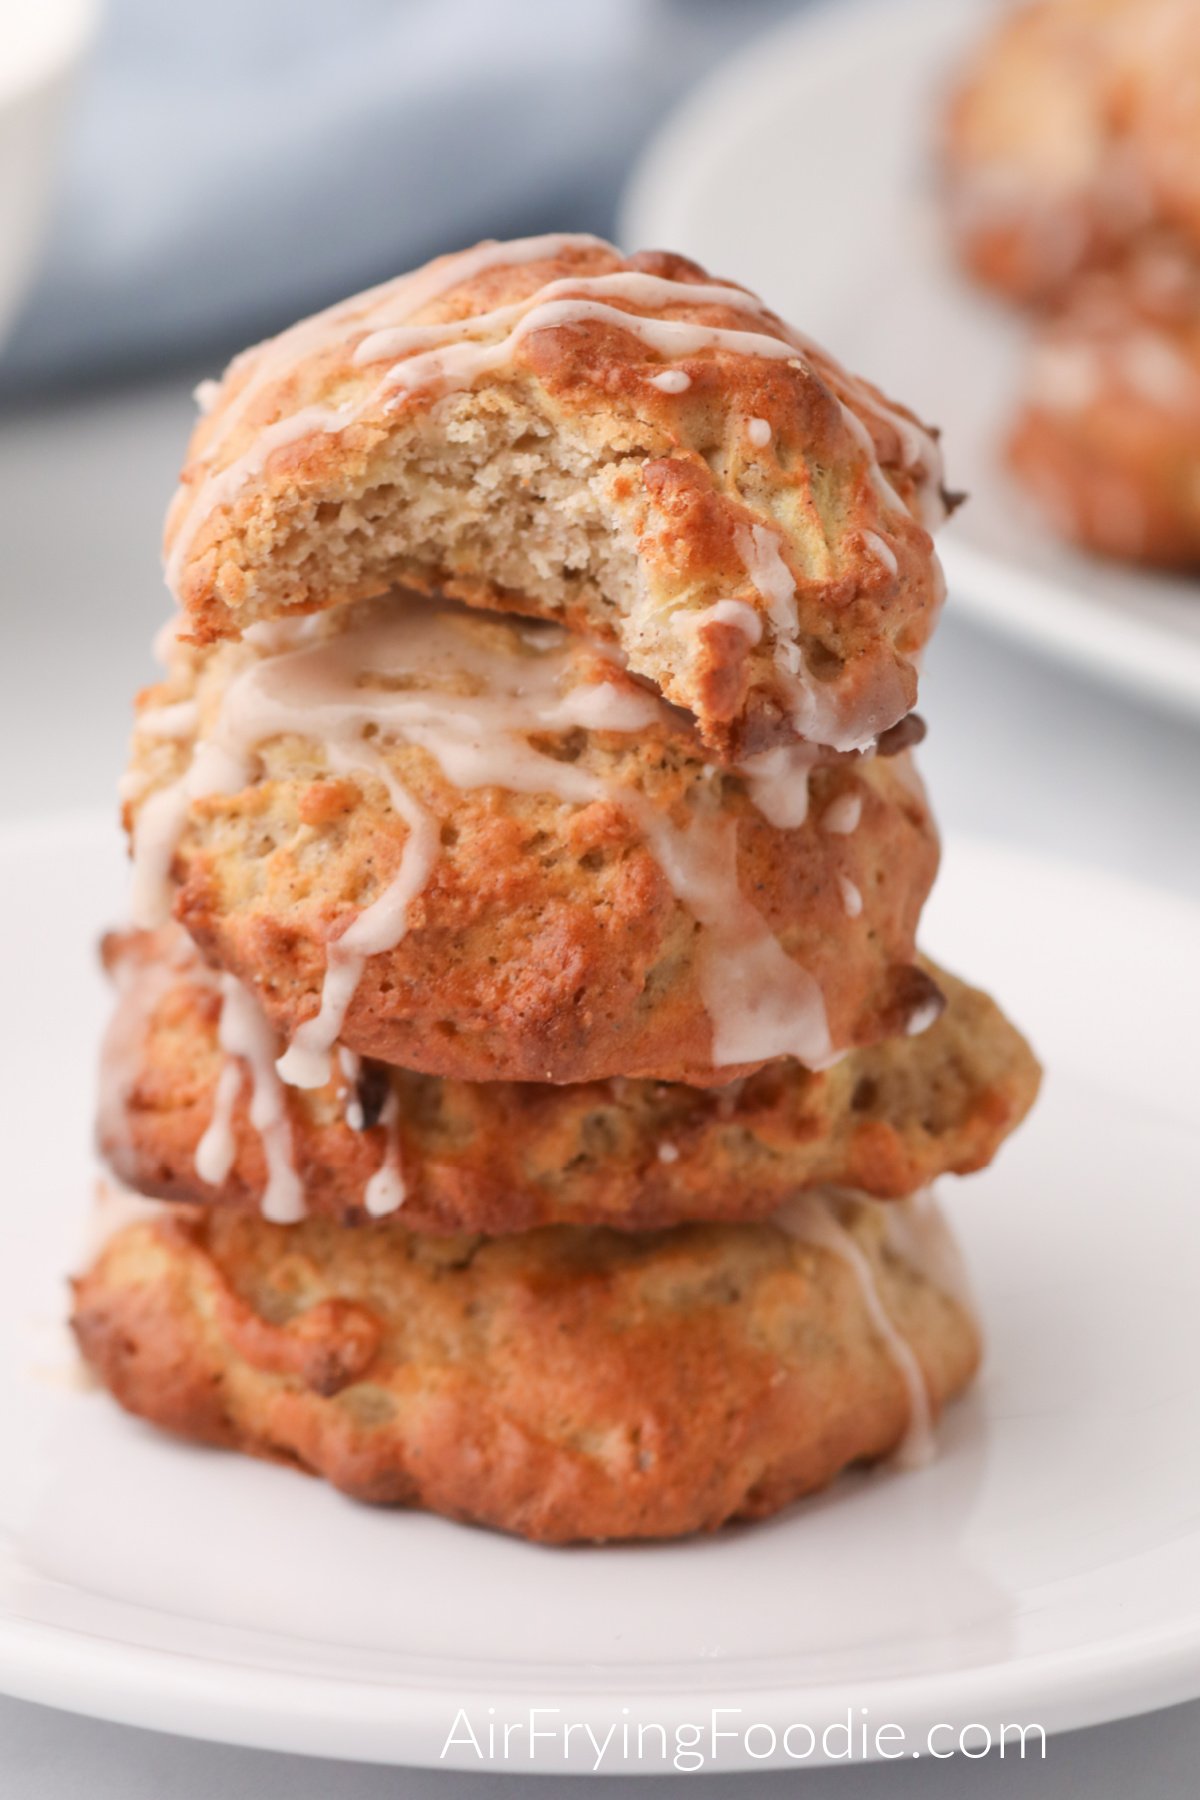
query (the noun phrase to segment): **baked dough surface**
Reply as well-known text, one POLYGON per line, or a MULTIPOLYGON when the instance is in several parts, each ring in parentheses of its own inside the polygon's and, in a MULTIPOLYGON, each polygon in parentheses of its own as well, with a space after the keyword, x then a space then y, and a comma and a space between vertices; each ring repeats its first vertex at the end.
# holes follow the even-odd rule
MULTIPOLYGON (((449 675, 416 657, 394 676, 383 665, 371 621, 377 614, 392 654, 431 603, 387 597, 318 620, 336 648, 369 632, 360 674, 356 651, 337 681, 356 706, 381 708, 379 732, 319 736, 330 707, 310 701, 292 656, 270 664, 285 714, 231 778, 187 801, 170 868, 174 912, 210 960, 250 986, 277 1029, 290 1039, 318 1010, 332 946, 400 879, 415 829, 396 804, 397 783, 423 812, 431 848, 397 942, 367 958, 338 1035, 355 1053, 453 1079, 573 1082, 622 1075, 704 1083, 728 1080, 785 1049, 813 1063, 824 1031, 833 1052, 901 1031, 929 999, 929 983, 914 965, 917 922, 938 863, 937 833, 909 756, 830 755, 785 775, 788 804, 806 806, 802 824, 781 826, 763 811, 752 774, 712 764, 687 719, 601 660, 587 641, 563 636, 549 652, 523 643, 530 627, 452 607, 437 612, 458 660, 449 675), (803 986, 793 1010, 813 1027, 759 1055, 730 1054, 714 1042, 713 981, 733 1006, 739 961, 757 936, 777 938, 779 977, 803 986), (634 730, 539 725, 520 714, 511 732, 496 730, 489 698, 462 691, 460 662, 474 655, 490 681, 535 678, 553 656, 571 719, 590 715, 599 694, 639 709, 634 730), (398 700, 436 707, 442 726, 430 749, 426 725, 388 725, 398 700), (448 715, 467 715, 473 768, 459 785, 463 730, 448 715)), ((214 737, 223 708, 236 716, 246 670, 259 677, 259 651, 246 643, 174 652, 174 674, 143 696, 125 810, 134 835, 193 763, 197 732, 214 737), (160 722, 191 710, 195 726, 162 736, 160 722)), ((305 669, 330 646, 301 652, 305 669)))
MULTIPOLYGON (((570 1086, 450 1081, 368 1063, 318 1090, 284 1089, 293 1163, 310 1212, 358 1225, 368 1216, 370 1181, 390 1164, 403 1182, 399 1223, 422 1233, 505 1233, 556 1223, 601 1224, 640 1230, 691 1220, 763 1219, 798 1190, 834 1184, 890 1200, 911 1194, 945 1173, 965 1174, 985 1166, 1031 1106, 1039 1072, 1028 1046, 987 995, 926 964, 947 1000, 946 1011, 926 1032, 853 1053, 824 1074, 781 1061, 723 1090, 621 1079, 570 1086)), ((197 1173, 197 1151, 213 1120, 225 1057, 217 1038, 222 999, 219 984, 177 932, 111 936, 105 950, 119 996, 102 1056, 99 1144, 107 1163, 124 1186, 158 1198, 256 1210, 269 1183, 263 1140, 250 1118, 254 1074, 244 1068, 230 1116, 233 1149, 227 1171, 213 1182, 197 1173)))
POLYGON ((695 718, 709 751, 724 761, 800 737, 841 748, 860 746, 908 712, 916 695, 915 657, 933 629, 943 590, 928 531, 945 513, 937 442, 912 416, 793 333, 753 296, 680 257, 652 251, 627 260, 595 238, 554 238, 479 247, 349 301, 234 359, 197 426, 166 530, 168 573, 195 635, 206 640, 404 584, 545 618, 620 644, 631 668, 695 718))
POLYGON ((497 1239, 427 1239, 386 1223, 351 1232, 324 1220, 286 1228, 219 1209, 175 1209, 170 1217, 123 1228, 76 1285, 74 1327, 85 1359, 126 1409, 193 1440, 254 1453, 319 1473, 358 1500, 419 1507, 544 1542, 673 1537, 767 1515, 828 1483, 849 1464, 888 1455, 908 1432, 914 1392, 867 1296, 915 1361, 933 1414, 972 1377, 980 1343, 969 1309, 946 1280, 947 1246, 923 1274, 895 1209, 845 1201, 834 1212, 852 1252, 792 1237, 774 1225, 686 1226, 651 1235, 562 1227, 497 1239))

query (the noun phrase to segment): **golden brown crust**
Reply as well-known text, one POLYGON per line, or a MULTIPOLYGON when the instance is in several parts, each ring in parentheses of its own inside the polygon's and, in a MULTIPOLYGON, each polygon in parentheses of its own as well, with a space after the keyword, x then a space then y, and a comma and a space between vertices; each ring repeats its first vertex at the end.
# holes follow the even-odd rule
MULTIPOLYGON (((1039 1079, 1035 1058, 988 997, 934 968, 931 973, 948 1000, 945 1013, 927 1032, 854 1053, 823 1075, 779 1062, 726 1090, 618 1080, 575 1087, 446 1081, 371 1064, 353 1081, 341 1073, 326 1089, 286 1091, 293 1159, 310 1212, 357 1224, 365 1218, 365 1185, 394 1154, 383 1117, 388 1093, 395 1094, 405 1197, 400 1222, 413 1231, 503 1233, 563 1222, 646 1229, 690 1221, 762 1219, 799 1190, 835 1184, 886 1199, 911 1194, 945 1173, 964 1174, 985 1166, 1031 1105, 1039 1079)), ((99 1146, 124 1186, 158 1198, 252 1209, 260 1206, 268 1177, 262 1143, 249 1118, 250 1080, 245 1078, 232 1114, 234 1152, 227 1175, 213 1184, 197 1175, 195 1153, 212 1120, 224 1055, 217 1041, 220 989, 177 932, 116 934, 105 942, 120 996, 103 1055, 99 1146)))
POLYGON ((1192 254, 1200 256, 1200 11, 1192 0, 1153 0, 1135 5, 1126 0, 1130 26, 1127 69, 1123 69, 1120 104, 1143 178, 1152 197, 1155 220, 1179 235, 1192 254))
POLYGON ((1168 245, 1146 246, 1117 271, 1081 282, 1059 312, 1041 325, 1029 360, 1022 404, 1009 440, 1009 462, 1054 528, 1092 551, 1152 565, 1185 568, 1200 567, 1200 267, 1168 245))
MULTIPOLYGON (((792 830, 772 824, 751 798, 744 775, 710 764, 681 716, 662 706, 635 734, 577 729, 530 733, 544 752, 533 787, 569 762, 575 779, 600 784, 601 796, 579 804, 549 793, 452 785, 427 749, 378 736, 370 753, 436 821, 441 843, 395 948, 369 956, 339 1036, 361 1055, 417 1071, 466 1080, 584 1081, 618 1074, 699 1083, 727 1081, 767 1058, 713 1062, 713 1029, 703 990, 710 941, 670 882, 654 834, 662 827, 735 833, 740 893, 822 992, 833 1047, 842 1049, 899 1032, 926 995, 912 968, 917 921, 937 867, 937 840, 927 803, 907 757, 831 757, 812 768, 807 818, 792 830), (829 808, 837 801, 862 807, 854 830, 829 829, 829 808), (850 915, 846 894, 858 895, 862 909, 850 915)), ((208 958, 250 985, 276 1028, 288 1038, 318 1010, 329 945, 371 906, 398 872, 411 833, 377 775, 332 767, 327 743, 295 734, 308 724, 302 707, 293 732, 261 743, 245 784, 190 800, 174 857, 175 913, 208 958)), ((181 778, 193 756, 193 735, 154 736, 147 717, 198 699, 202 723, 221 707, 235 675, 256 653, 238 644, 186 654, 169 680, 144 696, 126 817, 137 828, 147 804, 181 778)), ((513 623, 463 613, 453 626, 499 659, 516 635, 513 623)), ((582 671, 594 654, 576 639, 562 651, 582 671)), ((371 617, 392 618, 392 600, 369 604, 371 617)))
MULTIPOLYGON (((178 1211, 172 1219, 126 1227, 76 1285, 74 1327, 86 1360, 125 1408, 177 1433, 313 1469, 359 1500, 419 1507, 548 1542, 677 1536, 772 1512, 831 1481, 850 1462, 887 1455, 910 1423, 910 1390, 869 1312, 860 1276, 842 1254, 767 1226, 690 1226, 651 1236, 562 1228, 498 1239, 426 1240, 385 1224, 350 1233, 317 1220, 286 1229, 218 1210, 178 1211)), ((871 1270, 882 1305, 916 1357, 935 1412, 971 1378, 979 1356, 977 1331, 965 1307, 914 1265, 910 1244, 889 1237, 894 1210, 847 1202, 838 1213, 871 1270)))
MULTIPOLYGON (((197 427, 167 526, 168 571, 198 641, 238 634, 249 624, 382 592, 397 583, 449 593, 478 605, 546 616, 621 643, 631 667, 695 716, 710 752, 727 759, 803 736, 839 747, 862 743, 900 718, 916 697, 915 658, 935 622, 942 586, 922 516, 941 516, 937 448, 914 419, 789 333, 750 293, 711 279, 685 258, 649 252, 624 261, 611 247, 586 239, 477 249, 419 270, 403 291, 375 290, 236 358, 197 427), (463 374, 428 365, 431 330, 529 304, 552 283, 554 306, 596 278, 620 278, 590 293, 589 317, 550 315, 521 332, 498 364, 463 374), (795 614, 755 583, 755 532, 795 583, 795 614), (822 719, 800 717, 788 657, 796 649, 819 691, 822 719), (735 597, 759 621, 761 640, 704 614, 735 597), (755 334, 731 344, 679 340, 682 326, 755 334), (401 347, 380 320, 425 328, 401 347), (677 335, 648 343, 637 332, 645 318, 677 335), (687 379, 683 392, 656 385, 664 372, 687 379)), ((510 310, 491 336, 515 329, 510 310)))
POLYGON ((1038 302, 1060 297, 1077 274, 1121 256, 1135 236, 1158 224, 1174 224, 1200 249, 1200 110, 1195 105, 1194 72, 1200 57, 1200 21, 1191 0, 1035 0, 1014 8, 979 47, 952 97, 944 124, 943 161, 952 230, 963 262, 978 279, 1017 300, 1038 302))

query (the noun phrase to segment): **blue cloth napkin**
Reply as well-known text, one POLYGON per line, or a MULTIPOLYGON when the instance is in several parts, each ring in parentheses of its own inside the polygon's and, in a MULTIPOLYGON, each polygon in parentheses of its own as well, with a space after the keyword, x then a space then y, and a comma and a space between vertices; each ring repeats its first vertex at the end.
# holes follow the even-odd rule
POLYGON ((82 79, 64 157, 59 203, 38 281, 0 362, 0 384, 11 391, 219 353, 361 285, 477 239, 559 228, 611 233, 619 190, 636 154, 673 103, 698 77, 789 8, 788 0, 336 0, 213 0, 187 7, 150 0, 112 0, 93 57, 82 79))

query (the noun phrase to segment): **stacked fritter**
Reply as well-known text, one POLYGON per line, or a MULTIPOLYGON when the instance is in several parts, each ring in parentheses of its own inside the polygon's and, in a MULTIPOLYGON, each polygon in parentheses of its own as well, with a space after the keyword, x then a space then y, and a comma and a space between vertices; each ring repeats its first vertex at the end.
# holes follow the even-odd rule
POLYGON ((955 241, 964 264, 977 279, 1032 311, 1032 347, 1008 447, 1011 465, 1056 530, 1097 552, 1164 567, 1200 568, 1200 7, 1195 0, 1032 0, 1011 10, 978 50, 955 92, 946 120, 943 158, 955 241))
POLYGON ((937 839, 912 758, 916 664, 942 597, 929 531, 944 507, 937 445, 914 418, 841 369, 748 294, 671 255, 621 256, 591 237, 484 244, 340 305, 241 356, 209 391, 167 533, 169 574, 182 612, 163 645, 166 679, 142 697, 124 798, 134 854, 134 927, 105 943, 119 998, 103 1058, 100 1147, 123 1188, 170 1204, 115 1232, 77 1288, 75 1326, 86 1356, 122 1404, 171 1430, 312 1468, 359 1498, 421 1506, 550 1541, 675 1535, 773 1511, 858 1459, 925 1452, 932 1418, 975 1370, 979 1343, 952 1247, 926 1190, 937 1175, 982 1168, 1033 1101, 1038 1068, 993 1003, 916 953, 917 922, 936 870, 937 839))

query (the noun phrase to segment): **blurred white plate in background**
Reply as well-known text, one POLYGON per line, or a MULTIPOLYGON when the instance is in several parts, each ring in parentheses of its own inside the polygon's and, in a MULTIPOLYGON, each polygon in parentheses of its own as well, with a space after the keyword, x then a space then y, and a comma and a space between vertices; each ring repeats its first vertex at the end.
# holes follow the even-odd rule
POLYGON ((973 496, 940 541, 954 600, 989 624, 1158 702, 1200 718, 1200 583, 1143 573, 1081 556, 1049 535, 997 464, 1023 334, 1021 321, 968 286, 950 265, 937 213, 932 149, 947 76, 994 8, 958 0, 828 0, 757 43, 698 89, 666 125, 641 162, 626 197, 622 241, 677 249, 754 288, 843 359, 943 428, 950 482, 973 496))
MULTIPOLYGON (((91 1180, 92 1070, 108 1001, 93 956, 97 933, 124 913, 125 863, 108 821, 0 833, 0 938, 4 959, 5 1204, 0 1213, 0 1688, 30 1699, 159 1729, 313 1754, 434 1765, 461 1706, 482 1726, 544 1705, 603 1733, 626 1720, 675 1727, 741 1705, 743 1724, 844 1721, 848 1706, 909 1733, 909 1757, 937 1721, 1071 1728, 1200 1695, 1200 1399, 1200 1141, 1192 1079, 1200 989, 1196 908, 1134 885, 990 848, 953 847, 926 918, 929 949, 1000 993, 1050 1069, 1042 1104, 992 1170, 944 1193, 974 1276, 990 1351, 981 1386, 943 1421, 940 1459, 923 1471, 861 1473, 772 1522, 675 1545, 545 1550, 418 1515, 365 1509, 288 1470, 174 1443, 126 1417, 100 1392, 80 1391, 64 1326, 66 1274, 82 1257, 91 1180)), ((725 1766, 767 1766, 726 1744, 725 1766)), ((528 1766, 518 1730, 507 1769, 528 1766)), ((445 1764, 479 1766, 461 1745, 445 1764)), ((535 1769, 562 1769, 543 1744, 535 1769)))

